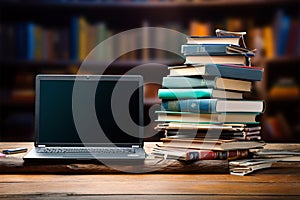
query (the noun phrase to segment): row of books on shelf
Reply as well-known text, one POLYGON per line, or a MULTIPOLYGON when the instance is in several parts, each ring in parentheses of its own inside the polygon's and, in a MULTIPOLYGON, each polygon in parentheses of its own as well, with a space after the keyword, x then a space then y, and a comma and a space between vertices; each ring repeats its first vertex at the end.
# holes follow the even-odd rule
POLYGON ((251 34, 253 38, 253 48, 257 49, 257 56, 259 57, 263 56, 267 58, 271 58, 283 56, 300 56, 300 50, 299 45, 297 45, 300 41, 300 30, 299 19, 294 19, 282 10, 278 10, 275 16, 274 20, 272 24, 254 28, 252 29, 251 34))
MULTIPOLYGON (((96 47, 102 42, 111 36, 119 32, 109 28, 105 22, 90 23, 85 17, 79 16, 74 16, 66 27, 48 27, 32 22, 20 22, 13 24, 0 24, 0 43, 2 43, 0 51, 0 56, 4 59, 13 60, 11 59, 28 60, 72 60, 77 61, 84 60, 89 53, 97 47, 97 51, 94 51, 93 60, 105 61, 113 58, 117 58, 129 60, 136 60, 140 59, 145 60, 153 59, 178 58, 171 54, 157 50, 141 49, 141 47, 155 46, 156 45, 163 46, 167 49, 175 49, 174 44, 182 43, 181 38, 174 36, 167 36, 160 28, 153 32, 146 30, 142 32, 129 31, 119 35, 113 39, 109 41, 109 44, 96 47)), ((141 27, 148 27, 149 25, 147 21, 141 23, 141 27)), ((178 29, 178 27, 170 25, 169 29, 178 29)), ((164 28, 168 28, 167 24, 164 28)))
MULTIPOLYGON (((30 21, 11 23, 4 23, 0 24, 0 53, 1 59, 38 60, 83 60, 89 53, 93 49, 100 43, 109 37, 119 32, 113 29, 105 22, 91 22, 86 18, 82 16, 73 16, 68 24, 64 26, 51 27, 30 21)), ((250 49, 256 49, 256 57, 263 57, 272 58, 277 56, 292 55, 300 56, 300 49, 298 44, 300 40, 299 36, 300 28, 298 19, 294 19, 279 9, 274 20, 271 24, 263 26, 255 26, 253 19, 227 18, 222 22, 227 30, 247 30, 250 35, 247 41, 250 49), (245 24, 249 25, 246 29, 245 24)), ((173 38, 162 31, 158 29, 154 34, 146 31, 140 36, 133 32, 129 32, 118 37, 118 41, 114 40, 110 45, 99 49, 95 59, 103 60, 114 57, 119 57, 127 48, 132 49, 141 46, 163 44, 166 50, 176 49, 178 44, 184 44, 182 38, 173 38)), ((186 24, 182 24, 178 22, 157 25, 161 27, 172 29, 190 35, 210 36, 213 32, 214 28, 220 25, 206 21, 193 19, 186 24)), ((174 58, 174 55, 163 51, 146 49, 129 52, 120 59, 132 60, 141 59, 159 59, 174 58)), ((147 21, 141 22, 141 27, 153 27, 157 26, 147 21)), ((183 53, 189 52, 193 48, 183 46, 183 53)), ((195 57, 187 56, 186 59, 193 63, 195 57)), ((234 46, 225 50, 227 51, 238 50, 234 46)))
POLYGON ((227 160, 233 160, 249 158, 252 150, 263 148, 265 143, 261 140, 261 126, 258 117, 265 110, 265 104, 263 100, 256 100, 244 98, 244 93, 250 93, 254 82, 262 80, 263 69, 258 67, 252 67, 249 61, 256 54, 245 47, 243 39, 244 33, 235 33, 224 31, 225 35, 200 37, 192 36, 188 37, 186 44, 182 45, 181 51, 187 58, 185 64, 181 66, 169 67, 170 72, 168 76, 163 78, 162 87, 158 92, 158 96, 162 101, 161 110, 157 111, 157 123, 156 130, 163 132, 165 136, 161 139, 162 144, 153 149, 153 154, 164 159, 177 159, 187 161, 224 159, 227 160), (236 62, 235 56, 241 58, 242 62, 236 62), (219 61, 215 63, 215 57, 220 57, 219 61), (234 52, 227 50, 236 47, 234 52), (192 56, 195 59, 187 59, 192 56))

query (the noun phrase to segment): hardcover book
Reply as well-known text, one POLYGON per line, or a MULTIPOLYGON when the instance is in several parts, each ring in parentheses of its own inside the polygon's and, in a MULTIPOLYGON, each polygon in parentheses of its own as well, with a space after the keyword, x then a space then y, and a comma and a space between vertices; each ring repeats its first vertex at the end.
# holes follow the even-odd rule
POLYGON ((249 112, 260 113, 264 111, 264 101, 260 100, 232 100, 210 99, 183 99, 181 100, 175 100, 163 101, 162 103, 162 107, 164 110, 173 111, 185 112, 206 113, 239 112, 249 112))
POLYGON ((245 65, 250 66, 250 62, 249 57, 246 56, 241 54, 235 55, 237 54, 229 54, 225 55, 212 55, 214 56, 206 55, 189 55, 185 56, 186 59, 185 64, 224 64, 228 64, 245 65))
POLYGON ((162 86, 166 88, 210 88, 227 90, 231 90, 245 92, 249 92, 251 91, 252 83, 251 81, 240 80, 227 78, 217 77, 210 77, 208 76, 200 78, 201 77, 174 77, 170 76, 168 77, 164 77, 163 79, 162 86))
POLYGON ((191 149, 177 148, 159 147, 160 146, 153 148, 152 154, 153 154, 159 157, 167 157, 167 159, 176 159, 186 161, 208 160, 233 160, 245 158, 248 158, 249 154, 249 150, 245 149, 241 150, 215 151, 209 150, 197 150, 191 149))
POLYGON ((242 93, 229 91, 213 89, 201 88, 202 89, 196 88, 197 89, 192 88, 188 89, 168 89, 164 88, 158 90, 158 97, 161 99, 189 99, 189 98, 193 99, 204 98, 204 99, 211 98, 220 98, 237 99, 241 99, 243 98, 242 93))
POLYGON ((160 138, 163 143, 163 144, 159 146, 163 147, 167 147, 172 148, 170 147, 181 148, 191 149, 204 150, 228 150, 241 149, 245 149, 262 148, 265 144, 264 142, 260 141, 240 141, 233 139, 229 140, 215 139, 178 139, 160 138))
POLYGON ((254 56, 254 52, 253 52, 250 50, 236 45, 228 44, 187 44, 181 46, 181 53, 185 55, 185 56, 192 55, 217 55, 236 54, 243 54, 247 56, 254 56))
POLYGON ((193 123, 201 123, 205 124, 222 123, 228 123, 230 124, 235 123, 254 124, 258 124, 258 122, 256 122, 256 116, 260 113, 196 113, 186 112, 164 111, 155 111, 158 115, 158 117, 157 121, 162 122, 172 122, 193 123))
POLYGON ((220 36, 222 37, 214 36, 190 36, 188 37, 187 38, 187 44, 230 44, 239 45, 239 44, 241 37, 237 36, 220 36))
POLYGON ((233 65, 213 64, 204 64, 200 65, 187 65, 181 66, 169 67, 170 72, 170 76, 187 76, 204 75, 219 76, 227 78, 246 80, 255 81, 260 81, 262 80, 263 68, 257 67, 253 67, 237 65, 233 65))

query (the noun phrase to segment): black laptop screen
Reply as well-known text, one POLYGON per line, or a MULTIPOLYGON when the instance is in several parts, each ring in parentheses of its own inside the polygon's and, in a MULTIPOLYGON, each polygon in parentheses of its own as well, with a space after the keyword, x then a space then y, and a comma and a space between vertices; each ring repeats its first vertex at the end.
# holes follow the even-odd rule
POLYGON ((140 126, 142 122, 140 114, 142 113, 141 106, 141 87, 137 80, 125 80, 119 81, 114 79, 86 80, 76 80, 77 88, 77 93, 80 97, 79 101, 74 103, 73 89, 74 87, 74 80, 40 80, 39 84, 38 105, 37 109, 38 125, 36 129, 38 133, 37 138, 38 143, 51 145, 64 144, 76 145, 87 144, 98 144, 102 146, 104 144, 115 144, 119 145, 126 144, 140 144, 142 139, 140 126), (122 119, 125 121, 129 119, 137 126, 132 126, 128 129, 124 131, 124 123, 122 126, 122 119), (113 92, 115 91, 117 82, 118 83, 117 92, 113 92), (92 120, 94 115, 97 123, 92 120), (122 112, 127 109, 128 113, 122 112), (92 101, 88 98, 92 96, 92 101))

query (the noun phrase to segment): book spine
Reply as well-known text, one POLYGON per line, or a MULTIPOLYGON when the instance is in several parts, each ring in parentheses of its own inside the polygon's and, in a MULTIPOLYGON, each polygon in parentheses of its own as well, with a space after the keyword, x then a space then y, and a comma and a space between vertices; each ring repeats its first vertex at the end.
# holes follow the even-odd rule
POLYGON ((185 55, 211 55, 215 54, 219 55, 220 54, 225 54, 227 53, 226 46, 227 48, 228 44, 209 44, 195 45, 192 44, 188 45, 182 45, 181 48, 181 53, 185 55))
POLYGON ((166 88, 214 88, 215 86, 215 79, 209 79, 197 78, 179 77, 164 77, 163 79, 162 86, 166 88))
POLYGON ((84 17, 80 17, 79 20, 79 47, 78 52, 79 60, 84 60, 87 55, 87 46, 88 28, 88 24, 85 18, 84 17))
POLYGON ((208 65, 206 66, 207 74, 210 75, 218 75, 225 78, 229 78, 245 80, 254 81, 261 81, 262 79, 262 75, 263 71, 261 70, 251 69, 249 66, 249 70, 247 67, 232 67, 224 65, 208 65))
POLYGON ((161 99, 176 99, 193 98, 211 98, 212 94, 212 89, 159 89, 158 93, 158 97, 161 99))
POLYGON ((186 156, 185 160, 187 161, 206 160, 233 160, 245 158, 248 158, 249 154, 249 152, 246 148, 245 150, 238 150, 220 151, 190 151, 186 152, 186 156))
POLYGON ((162 109, 170 111, 188 112, 201 113, 215 113, 216 111, 216 104, 217 100, 215 99, 185 99, 187 100, 169 101, 163 101, 161 105, 162 105, 162 109))
POLYGON ((203 160, 217 160, 218 158, 218 153, 213 151, 188 151, 186 154, 186 161, 190 161, 203 160))
POLYGON ((79 56, 78 57, 79 47, 79 21, 78 17, 73 17, 71 23, 70 40, 71 38, 70 45, 70 49, 71 55, 69 56, 72 58, 70 59, 75 61, 78 60, 79 56))
POLYGON ((34 23, 31 22, 27 24, 27 56, 26 56, 28 60, 33 60, 34 58, 35 41, 34 37, 34 33, 35 27, 34 23))

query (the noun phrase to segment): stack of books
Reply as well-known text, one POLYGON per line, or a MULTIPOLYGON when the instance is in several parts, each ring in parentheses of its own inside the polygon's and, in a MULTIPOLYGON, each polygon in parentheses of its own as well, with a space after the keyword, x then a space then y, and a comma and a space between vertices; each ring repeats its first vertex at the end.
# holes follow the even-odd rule
POLYGON ((262 80, 263 69, 258 67, 251 66, 250 58, 254 56, 254 53, 241 44, 242 36, 226 36, 196 37, 191 36, 187 38, 187 43, 182 46, 182 52, 186 59, 185 65, 180 66, 169 67, 170 72, 168 76, 163 78, 162 87, 158 92, 158 97, 162 99, 161 110, 157 112, 159 122, 155 129, 164 132, 165 137, 161 139, 162 143, 153 149, 153 154, 157 156, 162 156, 166 158, 175 158, 188 161, 192 160, 215 159, 223 159, 232 160, 249 157, 251 148, 262 148, 264 143, 261 139, 261 128, 258 116, 265 110, 265 105, 263 100, 245 98, 246 94, 250 94, 254 82, 262 80))

